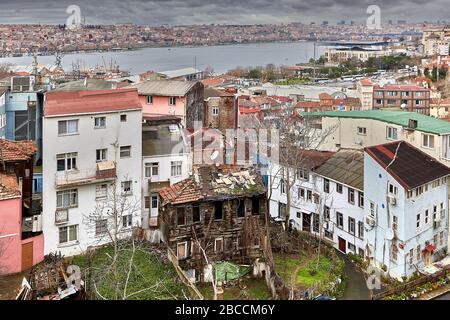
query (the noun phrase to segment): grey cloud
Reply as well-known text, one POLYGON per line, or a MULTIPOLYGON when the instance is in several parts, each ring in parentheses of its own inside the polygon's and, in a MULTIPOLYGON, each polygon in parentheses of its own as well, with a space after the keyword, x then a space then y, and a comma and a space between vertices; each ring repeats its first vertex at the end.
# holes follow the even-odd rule
POLYGON ((67 18, 66 9, 69 4, 76 4, 80 6, 87 23, 98 24, 105 24, 129 22, 152 25, 168 24, 172 25, 213 23, 244 24, 260 23, 319 22, 326 20, 332 22, 344 20, 364 21, 367 17, 366 10, 368 6, 374 4, 380 6, 383 20, 391 20, 405 19, 412 21, 447 19, 447 9, 449 0, 430 0, 425 3, 421 0, 401 0, 397 1, 381 0, 226 0, 91 0, 61 0, 57 1, 45 0, 41 1, 25 0, 6 1, 0 0, 0 23, 42 23, 63 24, 67 18))

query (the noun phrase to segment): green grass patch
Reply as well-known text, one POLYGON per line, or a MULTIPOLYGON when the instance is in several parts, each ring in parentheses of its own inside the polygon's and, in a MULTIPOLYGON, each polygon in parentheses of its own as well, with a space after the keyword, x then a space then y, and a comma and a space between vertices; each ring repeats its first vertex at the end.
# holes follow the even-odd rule
MULTIPOLYGON (((226 300, 267 300, 271 298, 271 295, 269 290, 264 279, 244 277, 239 280, 239 284, 237 281, 233 281, 233 284, 226 285, 223 289, 224 290, 223 299, 226 300)), ((198 288, 203 295, 206 300, 212 300, 214 295, 213 289, 211 283, 202 283, 197 285, 198 288)))
POLYGON ((125 298, 131 300, 184 299, 184 294, 189 295, 187 288, 180 281, 171 263, 163 263, 158 256, 153 253, 148 245, 140 244, 133 256, 131 244, 122 245, 117 257, 116 268, 112 263, 114 254, 114 250, 112 246, 98 248, 90 259, 86 256, 77 256, 72 259, 72 264, 78 265, 82 269, 84 280, 89 288, 86 288, 93 298, 101 298, 100 295, 109 299, 121 299, 125 298), (94 286, 95 282, 100 296, 95 293, 94 286), (128 284, 125 291, 125 285, 128 277, 128 284))

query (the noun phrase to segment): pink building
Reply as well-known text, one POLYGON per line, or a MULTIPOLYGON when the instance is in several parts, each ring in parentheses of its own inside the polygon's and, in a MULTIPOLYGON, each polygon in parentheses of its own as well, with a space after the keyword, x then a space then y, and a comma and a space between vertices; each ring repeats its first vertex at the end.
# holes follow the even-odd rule
POLYGON ((139 98, 143 109, 143 116, 164 116, 169 115, 179 117, 183 126, 193 129, 195 121, 203 122, 203 105, 204 87, 202 83, 197 81, 156 80, 149 80, 132 86, 138 89, 139 98))
POLYGON ((3 165, 0 168, 0 275, 16 273, 26 270, 43 260, 44 256, 44 240, 42 232, 40 230, 40 214, 34 216, 31 207, 31 188, 32 162, 33 156, 36 150, 34 143, 26 141, 20 142, 16 142, 5 140, 0 140, 0 161, 3 165))

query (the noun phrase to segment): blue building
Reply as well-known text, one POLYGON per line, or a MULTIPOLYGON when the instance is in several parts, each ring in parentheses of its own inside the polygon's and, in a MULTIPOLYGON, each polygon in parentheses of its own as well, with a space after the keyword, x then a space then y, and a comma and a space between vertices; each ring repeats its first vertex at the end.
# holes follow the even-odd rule
POLYGON ((37 146, 37 152, 35 158, 35 165, 39 165, 42 161, 42 121, 44 94, 44 90, 35 90, 34 85, 34 77, 29 76, 25 77, 12 77, 10 90, 6 94, 5 102, 6 120, 6 139, 18 141, 25 140, 34 140, 37 146))
POLYGON ((5 139, 6 137, 6 95, 8 90, 0 88, 0 139, 5 139))

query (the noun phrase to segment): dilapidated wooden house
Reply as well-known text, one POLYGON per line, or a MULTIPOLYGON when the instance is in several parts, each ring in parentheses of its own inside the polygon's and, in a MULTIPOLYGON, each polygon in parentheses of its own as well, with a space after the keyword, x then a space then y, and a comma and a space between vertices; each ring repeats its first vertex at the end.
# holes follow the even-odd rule
POLYGON ((265 239, 265 225, 267 210, 266 189, 258 169, 239 169, 235 167, 227 167, 201 166, 194 169, 194 174, 189 178, 164 189, 159 192, 160 200, 160 224, 163 238, 171 249, 176 253, 180 264, 185 270, 193 269, 199 271, 198 275, 202 274, 205 266, 213 262, 222 261, 233 261, 239 263, 252 263, 256 258, 261 257, 265 239))

